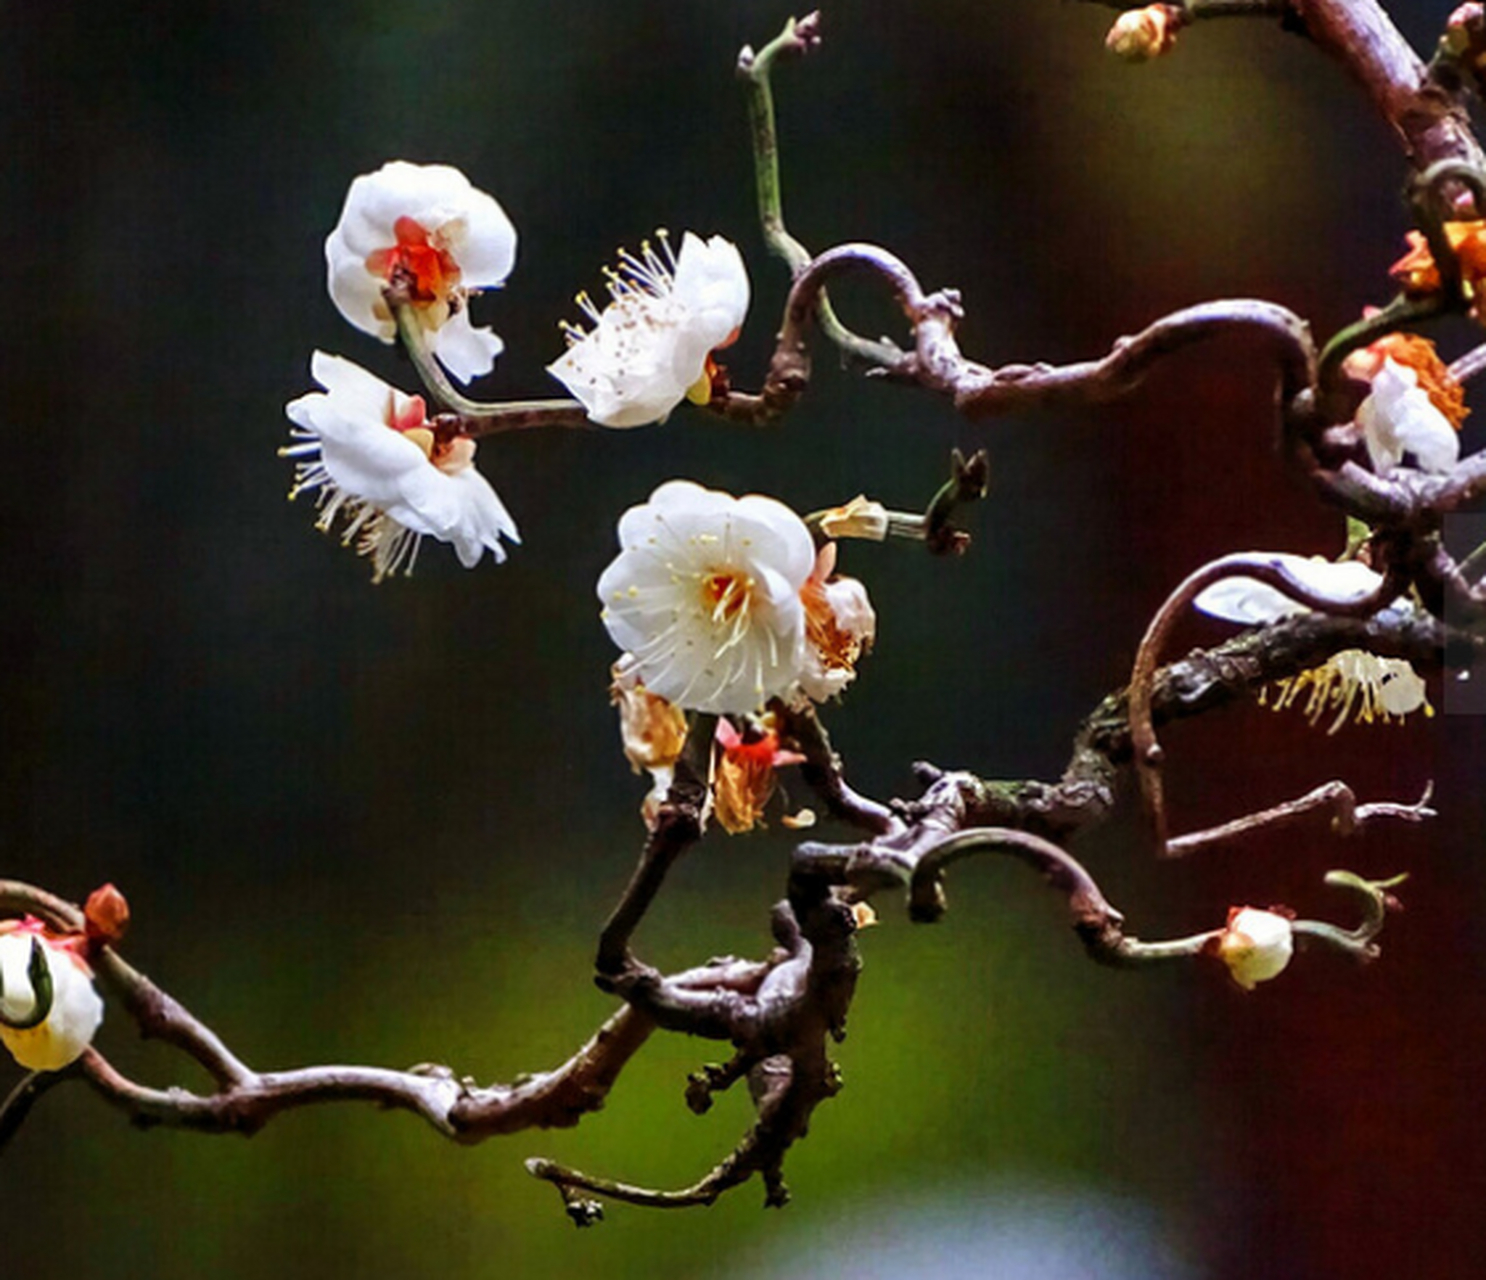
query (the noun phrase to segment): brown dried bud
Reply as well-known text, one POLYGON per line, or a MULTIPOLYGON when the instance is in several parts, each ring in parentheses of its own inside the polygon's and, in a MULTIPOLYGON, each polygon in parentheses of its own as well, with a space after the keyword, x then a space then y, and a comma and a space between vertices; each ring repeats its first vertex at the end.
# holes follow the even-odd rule
POLYGON ((130 910, 126 898, 111 882, 93 890, 86 901, 84 908, 87 938, 93 946, 116 946, 126 934, 130 918, 130 910))
POLYGON ((623 749, 635 772, 671 768, 680 756, 687 732, 686 719, 681 710, 663 698, 648 691, 638 676, 637 666, 631 656, 627 654, 612 667, 611 701, 618 708, 623 749))

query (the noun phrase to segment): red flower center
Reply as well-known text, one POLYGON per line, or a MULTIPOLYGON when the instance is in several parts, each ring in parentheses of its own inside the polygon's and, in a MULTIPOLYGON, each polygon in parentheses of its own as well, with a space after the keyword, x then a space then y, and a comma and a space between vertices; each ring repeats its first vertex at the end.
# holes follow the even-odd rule
POLYGON ((366 258, 365 265, 370 273, 389 281, 399 272, 407 283, 414 302, 425 305, 447 301, 450 293, 458 283, 461 271, 451 254, 431 243, 428 231, 412 217, 402 216, 394 224, 397 245, 375 251, 366 258))
POLYGON ((746 575, 739 575, 724 569, 707 575, 702 582, 703 599, 715 622, 734 622, 747 611, 754 582, 746 575))

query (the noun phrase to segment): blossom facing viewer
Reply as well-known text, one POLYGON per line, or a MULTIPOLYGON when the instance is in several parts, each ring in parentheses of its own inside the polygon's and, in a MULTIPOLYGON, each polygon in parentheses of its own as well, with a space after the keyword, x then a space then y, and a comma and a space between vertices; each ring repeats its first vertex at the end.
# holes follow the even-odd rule
POLYGON ((1274 910, 1232 907, 1226 925, 1213 941, 1212 951, 1227 967, 1236 984, 1250 992, 1258 983, 1273 979, 1286 968, 1293 954, 1293 930, 1290 918, 1274 910))
POLYGON ((340 219, 325 243, 329 294, 342 315, 355 327, 390 344, 396 337, 396 323, 383 292, 392 283, 405 290, 435 355, 450 373, 464 382, 489 372, 504 343, 489 329, 472 327, 466 306, 470 294, 502 285, 514 265, 517 233, 495 198, 473 187, 456 167, 391 161, 375 172, 357 177, 350 186, 340 219))
POLYGON ((452 544, 463 566, 473 567, 487 549, 498 563, 506 558, 501 538, 519 542, 515 524, 491 486, 472 465, 475 441, 444 435, 428 421, 422 397, 404 394, 349 360, 316 351, 311 362, 311 375, 324 390, 297 398, 286 406, 296 442, 279 450, 281 455, 298 459, 290 499, 304 492, 317 492, 318 528, 328 532, 339 513, 347 517, 341 540, 372 560, 375 582, 399 571, 411 574, 421 539, 427 535, 452 544))
POLYGON ((658 231, 659 251, 646 242, 638 255, 621 250, 618 269, 606 273, 610 303, 600 312, 586 293, 576 299, 590 327, 567 325, 568 351, 547 368, 583 406, 591 420, 607 427, 627 428, 664 420, 685 397, 705 404, 712 395, 711 353, 733 341, 744 322, 750 298, 749 279, 737 246, 719 235, 706 240, 686 231, 678 254, 673 254, 666 233, 658 231))
POLYGON ((636 673, 649 691, 685 710, 745 714, 794 686, 804 668, 806 648, 804 610, 799 594, 816 561, 812 538, 798 515, 774 499, 752 494, 739 498, 678 479, 659 486, 645 504, 630 508, 619 521, 620 554, 604 571, 597 586, 604 624, 619 649, 632 655, 636 673))
POLYGON ((0 1015, 0 1039, 21 1067, 35 1071, 57 1071, 77 1060, 90 1043, 103 1017, 103 1003, 94 987, 91 970, 74 946, 82 937, 62 939, 49 934, 39 920, 29 918, 0 922, 0 1015), (27 1027, 39 1014, 38 1001, 45 1007, 45 992, 37 993, 38 966, 45 970, 42 985, 50 985, 50 1006, 35 1024, 27 1027))

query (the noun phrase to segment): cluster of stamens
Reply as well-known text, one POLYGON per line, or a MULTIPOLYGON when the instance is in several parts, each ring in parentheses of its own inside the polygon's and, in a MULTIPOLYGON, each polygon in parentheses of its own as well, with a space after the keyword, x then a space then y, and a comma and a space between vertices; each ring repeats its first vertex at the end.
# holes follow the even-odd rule
MULTIPOLYGON (((622 306, 636 299, 651 298, 664 298, 672 292, 677 261, 666 229, 662 228, 655 233, 661 249, 659 253, 649 240, 642 241, 638 255, 623 247, 617 250, 617 267, 604 267, 602 272, 611 301, 622 306)), ((603 312, 586 290, 576 294, 574 301, 591 326, 597 326, 603 312)), ((570 345, 582 341, 589 332, 581 325, 565 320, 560 322, 560 327, 570 345)))
POLYGON ((1267 688, 1260 691, 1258 702, 1280 712, 1296 704, 1302 694, 1309 691, 1302 712, 1313 727, 1330 711, 1336 713, 1326 732, 1334 735, 1351 717, 1357 724, 1402 723, 1409 713, 1422 708, 1427 717, 1435 713, 1426 696, 1422 680, 1408 663, 1401 659, 1383 658, 1365 651, 1353 649, 1339 652, 1321 666, 1275 682, 1272 696, 1267 688))

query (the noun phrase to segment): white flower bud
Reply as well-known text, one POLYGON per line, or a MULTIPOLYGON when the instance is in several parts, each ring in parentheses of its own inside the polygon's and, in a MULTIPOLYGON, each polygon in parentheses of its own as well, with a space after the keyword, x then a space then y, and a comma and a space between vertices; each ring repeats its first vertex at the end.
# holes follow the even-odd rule
POLYGON ((93 985, 91 970, 75 951, 42 933, 33 923, 7 922, 0 934, 0 1013, 11 1022, 27 1022, 37 1011, 37 993, 29 973, 36 945, 41 949, 52 989, 49 1012, 36 1026, 20 1029, 0 1022, 0 1040, 20 1065, 30 1070, 56 1071, 73 1063, 89 1045, 103 1016, 103 1004, 93 985))
POLYGON ((1258 983, 1272 979, 1285 969, 1293 954, 1293 931, 1290 919, 1276 912, 1247 907, 1231 909, 1226 927, 1219 936, 1216 945, 1216 953, 1228 968, 1235 982, 1245 990, 1252 990, 1258 983))

